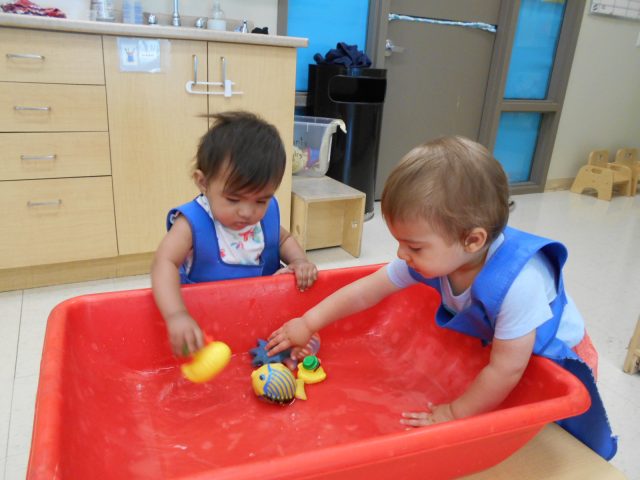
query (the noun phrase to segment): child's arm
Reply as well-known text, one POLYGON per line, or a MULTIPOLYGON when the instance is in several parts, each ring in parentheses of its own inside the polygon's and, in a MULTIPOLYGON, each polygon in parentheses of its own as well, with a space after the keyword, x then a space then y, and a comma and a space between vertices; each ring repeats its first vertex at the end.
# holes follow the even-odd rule
POLYGON ((155 254, 151 270, 152 291, 157 305, 166 323, 170 341, 174 354, 181 357, 185 344, 191 354, 204 346, 203 334, 197 323, 188 313, 180 292, 180 278, 179 269, 192 247, 192 239, 190 226, 184 217, 179 216, 161 242, 155 254))
POLYGON ((498 406, 508 395, 519 382, 529 362, 535 341, 536 335, 535 330, 524 336, 511 340, 493 340, 489 364, 485 366, 464 393, 459 397, 449 404, 444 404, 431 407, 431 412, 409 412, 403 413, 402 423, 411 426, 420 426, 467 417, 491 410, 498 406))
POLYGON ((387 274, 385 266, 375 272, 340 289, 320 302, 301 317, 290 320, 270 335, 267 347, 270 356, 293 346, 304 347, 308 342, 312 334, 340 318, 350 315, 368 308, 376 304, 387 296, 400 289, 392 283, 387 274))
POLYGON ((305 253, 296 240, 286 229, 280 226, 280 244, 279 251, 281 259, 287 264, 286 268, 279 271, 277 273, 293 272, 295 276, 298 289, 302 291, 312 286, 317 278, 317 269, 315 265, 308 260, 305 253))

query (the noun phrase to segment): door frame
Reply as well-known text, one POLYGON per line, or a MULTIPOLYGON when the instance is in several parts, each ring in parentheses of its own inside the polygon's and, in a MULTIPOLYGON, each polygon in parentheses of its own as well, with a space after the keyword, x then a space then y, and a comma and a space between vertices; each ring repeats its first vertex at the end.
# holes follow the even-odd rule
POLYGON ((504 93, 516 29, 521 0, 503 1, 500 10, 500 24, 507 27, 499 29, 496 39, 480 129, 479 141, 493 152, 498 131, 500 117, 503 112, 518 112, 541 113, 542 117, 531 167, 530 179, 525 182, 511 184, 511 191, 516 194, 537 193, 544 191, 569 78, 573 59, 584 12, 585 0, 566 0, 566 7, 560 32, 546 99, 536 100, 512 100, 504 99, 504 93))
MULTIPOLYGON (((504 93, 520 8, 522 0, 501 0, 498 15, 498 23, 480 123, 478 141, 493 152, 502 112, 519 112, 542 113, 542 118, 532 163, 529 181, 510 184, 512 194, 537 193, 544 191, 554 144, 585 6, 585 0, 566 0, 566 8, 560 32, 556 53, 549 83, 547 98, 542 100, 504 100, 504 93)), ((376 68, 385 68, 385 44, 391 0, 370 0, 366 48, 367 53, 376 68)))

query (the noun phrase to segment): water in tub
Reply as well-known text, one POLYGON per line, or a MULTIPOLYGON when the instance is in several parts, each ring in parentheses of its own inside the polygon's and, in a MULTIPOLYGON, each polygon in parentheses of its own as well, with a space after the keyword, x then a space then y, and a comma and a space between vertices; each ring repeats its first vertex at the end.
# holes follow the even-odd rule
MULTIPOLYGON (((161 472, 177 476, 197 471, 234 466, 247 462, 291 455, 405 430, 399 421, 401 412, 447 399, 462 386, 451 380, 460 376, 447 374, 460 369, 460 363, 436 360, 447 356, 442 347, 428 342, 428 334, 415 326, 402 326, 398 320, 405 309, 414 310, 414 305, 396 305, 392 320, 389 310, 379 309, 373 322, 362 320, 337 322, 335 332, 324 336, 319 356, 328 376, 326 381, 306 387, 308 401, 297 400, 286 406, 267 403, 257 398, 252 389, 250 375, 253 368, 248 352, 234 352, 227 368, 211 381, 203 384, 192 383, 183 378, 178 365, 144 370, 128 370, 101 368, 102 381, 94 383, 96 389, 110 392, 90 392, 85 400, 95 402, 91 408, 113 411, 113 403, 121 403, 122 409, 113 420, 110 432, 104 432, 110 449, 127 451, 128 471, 137 478, 152 478, 161 472), (438 375, 429 373, 439 369, 438 375)), ((265 332, 246 331, 246 336, 257 338, 265 332)))

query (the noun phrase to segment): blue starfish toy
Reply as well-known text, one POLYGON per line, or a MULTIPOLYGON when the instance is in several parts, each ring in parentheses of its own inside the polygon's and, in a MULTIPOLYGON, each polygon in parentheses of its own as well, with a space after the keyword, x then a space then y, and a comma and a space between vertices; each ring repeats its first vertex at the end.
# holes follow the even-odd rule
POLYGON ((268 356, 266 349, 267 341, 262 339, 258 339, 257 346, 249 351, 253 358, 252 361, 252 365, 255 367, 259 367, 265 364, 274 363, 283 363, 290 358, 291 349, 286 350, 278 353, 272 356, 268 356))

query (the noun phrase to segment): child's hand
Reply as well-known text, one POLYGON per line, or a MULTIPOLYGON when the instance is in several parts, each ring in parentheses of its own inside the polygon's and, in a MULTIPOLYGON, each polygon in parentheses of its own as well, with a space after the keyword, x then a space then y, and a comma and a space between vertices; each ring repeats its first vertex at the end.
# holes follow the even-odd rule
POLYGON ((301 258, 292 261, 286 267, 279 270, 275 273, 277 274, 293 272, 295 275, 297 287, 301 292, 312 286, 317 278, 317 270, 316 266, 305 258, 301 258))
POLYGON ((456 419, 452 411, 450 404, 433 405, 429 403, 427 407, 431 410, 428 412, 403 412, 402 417, 403 417, 400 421, 402 424, 414 427, 420 427, 443 422, 451 421, 456 419))
POLYGON ((186 312, 179 312, 167 318, 166 321, 169 337, 173 353, 177 356, 185 356, 195 352, 204 346, 204 336, 202 331, 196 321, 186 312))
POLYGON ((281 327, 272 333, 266 346, 267 352, 269 356, 276 354, 291 347, 305 347, 309 341, 314 332, 308 328, 303 318, 299 317, 291 320, 287 322, 281 327))

